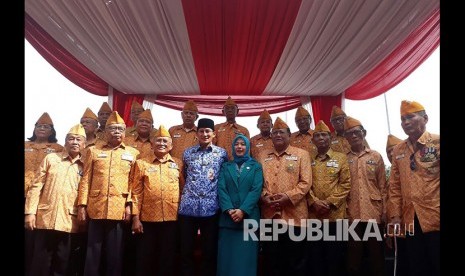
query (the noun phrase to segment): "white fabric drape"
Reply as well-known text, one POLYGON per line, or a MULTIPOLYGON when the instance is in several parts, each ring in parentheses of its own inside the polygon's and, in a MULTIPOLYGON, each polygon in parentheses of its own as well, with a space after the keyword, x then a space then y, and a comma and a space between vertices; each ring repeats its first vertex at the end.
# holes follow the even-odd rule
POLYGON ((66 49, 88 68, 116 89, 124 93, 130 93, 199 94, 199 86, 197 81, 181 0, 125 1, 110 0, 102 1, 85 1, 25 0, 25 11, 66 49))
POLYGON ((288 41, 273 75, 263 95, 306 95, 335 96, 345 91, 356 80, 360 79, 394 50, 397 45, 407 37, 420 22, 424 21, 439 4, 438 0, 385 0, 381 1, 365 0, 344 1, 338 0, 302 0, 301 6, 288 41))

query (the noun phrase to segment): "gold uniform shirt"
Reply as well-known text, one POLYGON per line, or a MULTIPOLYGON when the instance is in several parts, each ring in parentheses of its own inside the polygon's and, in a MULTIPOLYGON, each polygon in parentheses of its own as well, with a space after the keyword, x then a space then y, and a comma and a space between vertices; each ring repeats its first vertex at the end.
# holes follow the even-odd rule
POLYGON ((219 124, 215 125, 215 130, 216 136, 214 140, 214 144, 225 149, 227 151, 229 160, 233 160, 232 151, 232 142, 237 134, 241 134, 245 136, 250 139, 250 135, 248 129, 236 123, 231 124, 226 122, 219 124))
POLYGON ((259 135, 256 135, 250 139, 250 154, 255 160, 259 156, 261 152, 272 150, 274 149, 274 146, 271 137, 266 138, 261 135, 261 134, 257 134, 259 135))
POLYGON ((172 126, 169 130, 172 139, 172 143, 173 147, 170 152, 170 155, 183 161, 183 154, 186 149, 190 147, 198 144, 197 133, 197 127, 195 126, 191 129, 187 131, 185 129, 181 124, 176 126, 172 126))
POLYGON ((36 227, 39 229, 48 229, 72 233, 85 231, 85 227, 80 227, 77 220, 77 207, 78 185, 81 178, 83 166, 82 162, 78 156, 73 161, 66 151, 61 153, 53 153, 46 156, 41 163, 38 176, 30 188, 26 199, 25 208, 25 214, 36 214, 36 227))

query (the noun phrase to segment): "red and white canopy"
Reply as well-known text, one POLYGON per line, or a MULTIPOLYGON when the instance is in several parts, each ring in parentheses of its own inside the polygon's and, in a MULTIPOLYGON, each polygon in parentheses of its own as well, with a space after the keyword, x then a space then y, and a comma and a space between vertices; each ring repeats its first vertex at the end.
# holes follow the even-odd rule
POLYGON ((201 113, 218 115, 228 94, 240 105, 242 116, 257 115, 265 108, 274 113, 294 108, 303 103, 311 102, 316 122, 320 118, 328 118, 332 104, 341 105, 341 97, 357 100, 372 98, 385 92, 400 82, 421 64, 439 46, 439 0, 154 0, 129 1, 125 0, 95 0, 83 1, 25 0, 25 38, 60 72, 74 83, 93 94, 102 95, 113 94, 113 106, 128 117, 131 101, 146 99, 167 107, 181 109, 186 99, 193 99, 198 103, 201 113))

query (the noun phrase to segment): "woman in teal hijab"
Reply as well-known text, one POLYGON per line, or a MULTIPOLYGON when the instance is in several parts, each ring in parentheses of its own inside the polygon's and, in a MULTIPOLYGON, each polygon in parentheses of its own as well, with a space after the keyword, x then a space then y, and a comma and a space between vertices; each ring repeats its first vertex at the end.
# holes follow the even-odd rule
MULTIPOLYGON (((244 226, 250 229, 252 225, 249 221, 253 220, 259 225, 260 213, 258 203, 262 191, 263 181, 263 173, 261 164, 250 156, 250 143, 248 137, 238 134, 232 142, 232 151, 234 159, 223 164, 221 168, 218 183, 218 188, 219 204, 222 211, 219 222, 219 232, 217 274, 219 276, 234 275, 257 275, 257 269, 259 246, 258 240, 253 240, 251 235, 247 241, 244 237, 244 226)), ((255 233, 255 237, 259 237, 259 233, 255 233)))

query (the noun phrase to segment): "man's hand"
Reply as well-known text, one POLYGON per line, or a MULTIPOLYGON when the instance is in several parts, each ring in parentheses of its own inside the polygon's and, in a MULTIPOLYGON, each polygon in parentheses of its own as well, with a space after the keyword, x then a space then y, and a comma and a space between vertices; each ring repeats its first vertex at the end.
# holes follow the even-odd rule
POLYGON ((25 229, 28 230, 34 230, 36 227, 36 215, 34 214, 29 214, 25 215, 25 229))
POLYGON ((78 221, 81 225, 86 223, 87 219, 87 215, 86 206, 78 206, 78 221))
POLYGON ((134 215, 136 216, 133 216, 132 225, 132 234, 142 234, 143 232, 143 226, 140 220, 138 215, 134 215))
POLYGON ((125 223, 130 223, 131 219, 131 207, 130 205, 126 205, 124 214, 123 215, 123 219, 125 223))

